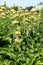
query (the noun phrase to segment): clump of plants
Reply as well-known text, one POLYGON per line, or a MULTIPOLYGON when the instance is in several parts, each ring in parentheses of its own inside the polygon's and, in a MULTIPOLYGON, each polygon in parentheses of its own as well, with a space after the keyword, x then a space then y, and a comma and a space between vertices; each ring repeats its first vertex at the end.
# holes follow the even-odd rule
POLYGON ((1 6, 0 9, 0 65, 43 65, 43 11, 42 10, 38 12, 36 11, 38 10, 34 11, 30 11, 30 13, 28 10, 24 10, 26 11, 19 9, 21 10, 15 10, 13 7, 10 9, 5 6, 1 6))

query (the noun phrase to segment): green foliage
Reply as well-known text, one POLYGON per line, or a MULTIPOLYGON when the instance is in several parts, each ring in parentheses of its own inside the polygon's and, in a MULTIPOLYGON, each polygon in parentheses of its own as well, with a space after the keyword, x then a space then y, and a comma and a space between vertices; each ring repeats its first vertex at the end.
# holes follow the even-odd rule
MULTIPOLYGON (((1 18, 3 19, 0 19, 0 65, 43 65, 43 40, 42 42, 43 38, 43 35, 42 37, 43 34, 42 35, 43 30, 43 23, 42 19, 43 21, 42 17, 41 20, 38 20, 38 19, 35 21, 33 19, 29 19, 28 22, 29 23, 25 23, 22 21, 23 17, 21 17, 15 18, 20 22, 16 25, 13 25, 12 22, 14 20, 6 17, 5 19, 1 18), (15 36, 14 32, 15 32, 17 27, 21 27, 20 31, 21 33, 20 37, 19 35, 17 36, 15 36), (21 38, 20 39, 20 43, 18 43, 14 41, 15 37, 21 38), (33 23, 35 22, 35 24, 33 23)), ((33 15, 37 17, 38 17, 38 14, 36 15, 30 13, 30 16, 33 15)), ((41 17, 43 16, 42 14, 41 17)))

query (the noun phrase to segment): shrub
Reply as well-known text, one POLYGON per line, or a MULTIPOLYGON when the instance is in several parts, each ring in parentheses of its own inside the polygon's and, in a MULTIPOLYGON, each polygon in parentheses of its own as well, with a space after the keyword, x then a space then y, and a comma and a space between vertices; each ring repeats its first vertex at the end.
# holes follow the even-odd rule
MULTIPOLYGON (((43 31, 43 22, 42 19, 43 21, 42 15, 43 17, 42 12, 37 13, 37 11, 34 12, 30 11, 31 12, 25 11, 24 13, 24 10, 16 11, 14 9, 11 11, 10 9, 6 9, 6 6, 4 11, 3 9, 3 11, 5 15, 1 15, 2 12, 0 12, 0 16, 1 14, 0 19, 0 65, 42 65, 43 63, 43 33, 42 35, 43 31)), ((2 11, 1 9, 0 11, 2 11)))

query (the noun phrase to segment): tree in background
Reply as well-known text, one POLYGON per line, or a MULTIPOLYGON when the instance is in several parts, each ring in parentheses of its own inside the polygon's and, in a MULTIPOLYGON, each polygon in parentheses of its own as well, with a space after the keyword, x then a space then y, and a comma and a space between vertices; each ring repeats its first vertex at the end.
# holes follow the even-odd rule
POLYGON ((29 10, 29 11, 34 7, 32 6, 28 7, 26 7, 25 10, 29 10))

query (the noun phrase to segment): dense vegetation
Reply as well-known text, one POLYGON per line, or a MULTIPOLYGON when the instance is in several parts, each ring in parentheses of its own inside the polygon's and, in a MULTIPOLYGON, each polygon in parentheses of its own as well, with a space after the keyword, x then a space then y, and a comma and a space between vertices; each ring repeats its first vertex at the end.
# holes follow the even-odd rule
POLYGON ((18 10, 13 9, 15 8, 13 7, 10 9, 5 6, 1 6, 0 9, 0 65, 43 65, 43 10, 39 11, 39 13, 36 9, 36 11, 31 11, 27 10, 23 11, 25 10, 21 10, 21 8, 16 9, 18 10))

